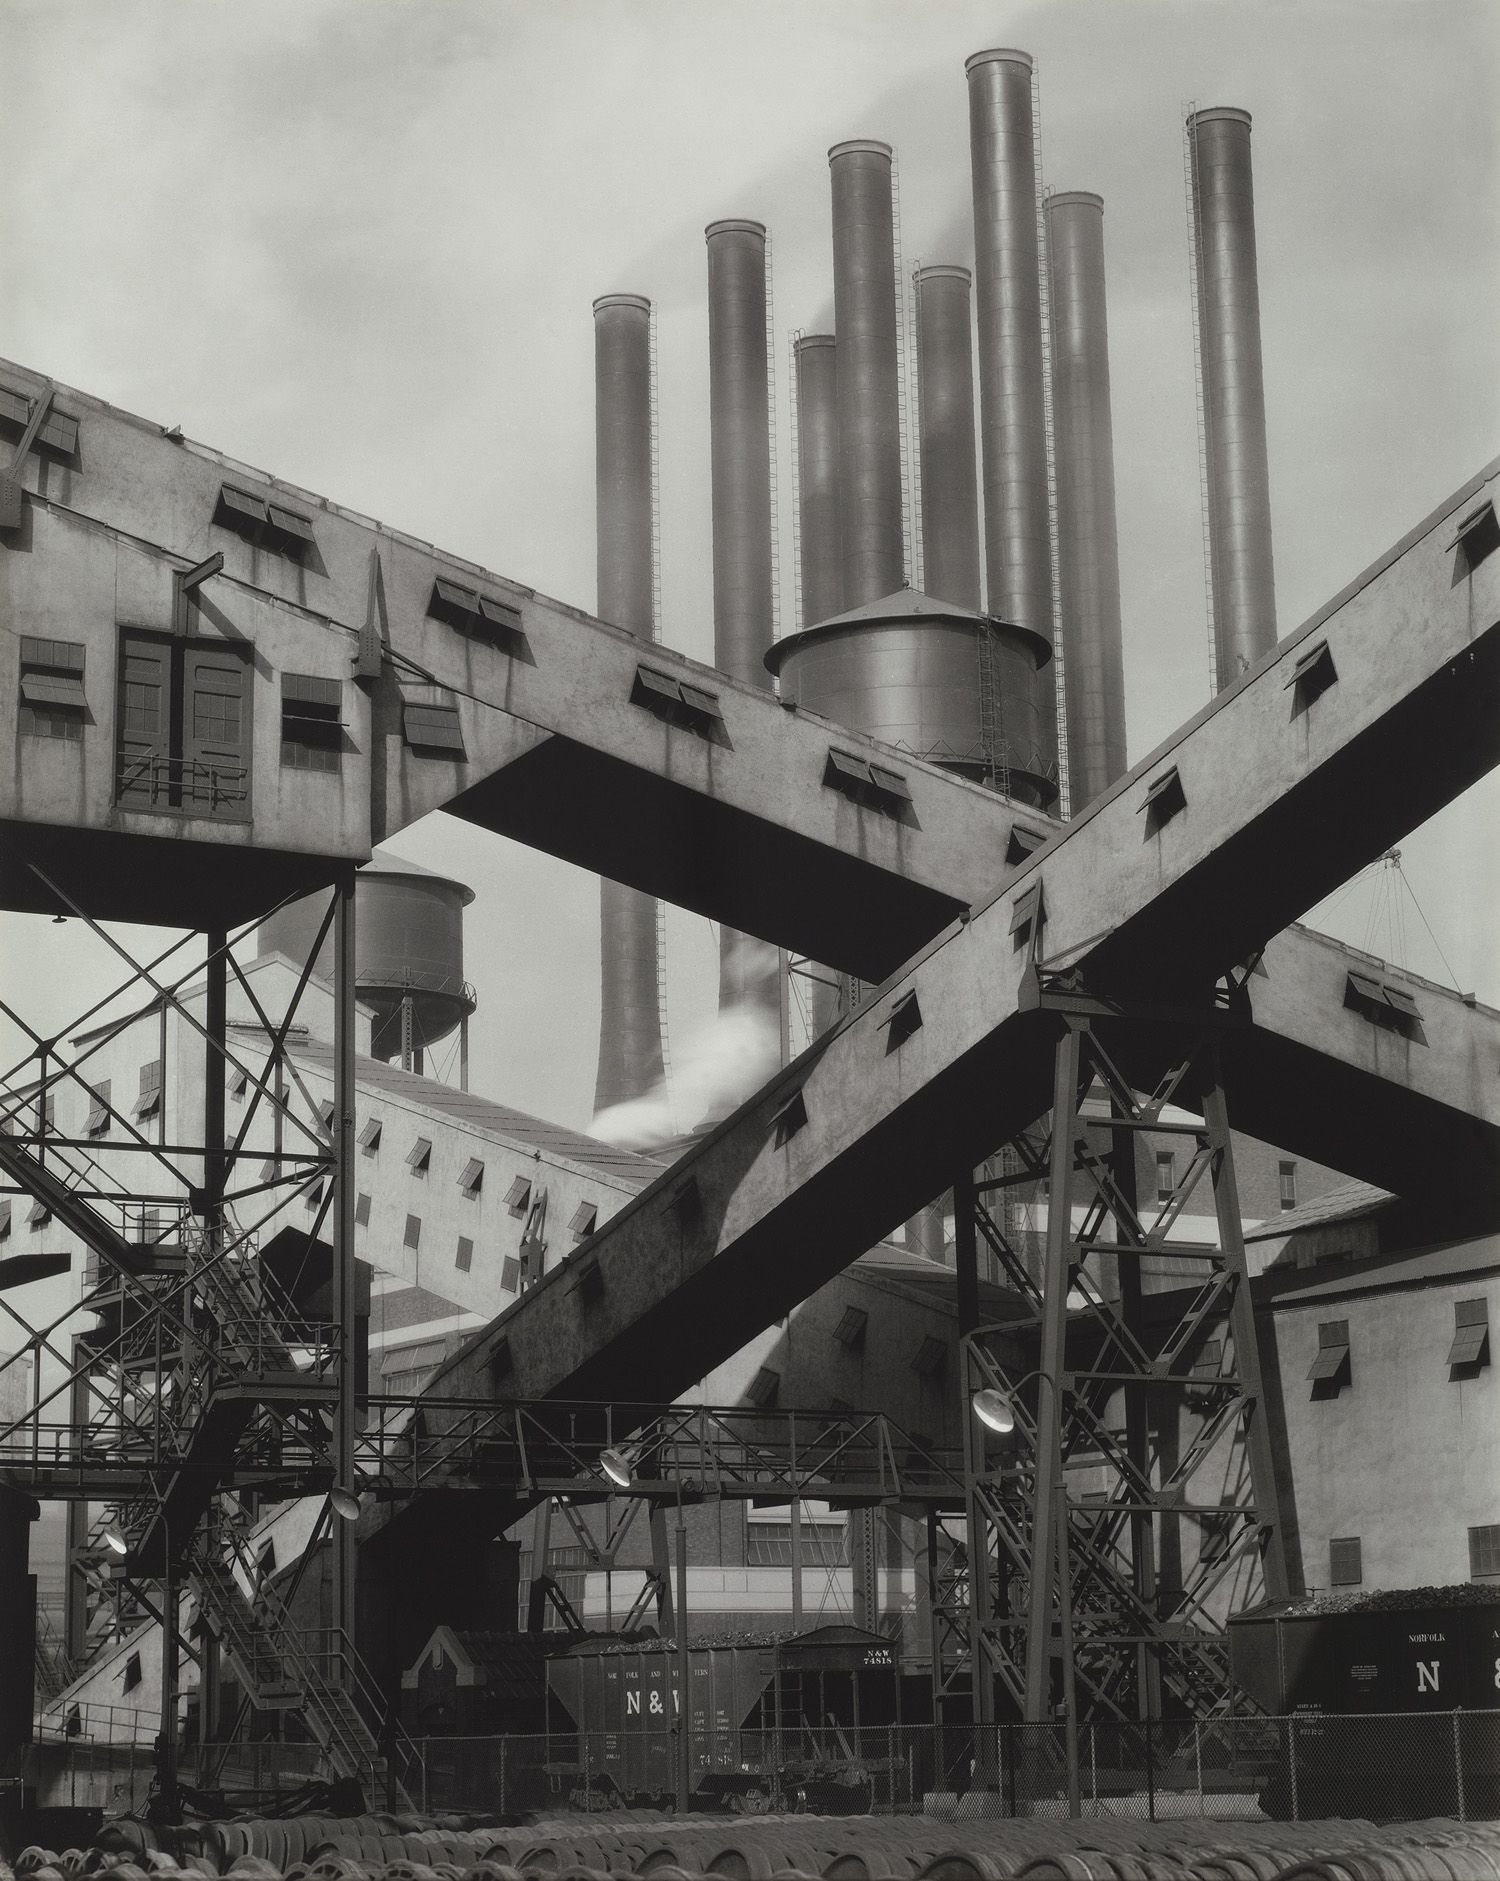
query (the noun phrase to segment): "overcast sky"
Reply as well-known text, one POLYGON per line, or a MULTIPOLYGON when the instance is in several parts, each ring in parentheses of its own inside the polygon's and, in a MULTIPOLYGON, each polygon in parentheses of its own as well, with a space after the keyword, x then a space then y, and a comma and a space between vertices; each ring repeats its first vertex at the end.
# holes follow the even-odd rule
MULTIPOLYGON (((7 78, 0 219, 0 353, 573 603, 594 605, 591 299, 618 289, 659 302, 664 639, 701 659, 711 655, 704 223, 727 214, 759 217, 772 228, 780 406, 785 421, 787 333, 831 319, 827 146, 863 134, 897 146, 905 262, 971 260, 964 56, 990 44, 1022 46, 1038 60, 1046 182, 1104 194, 1131 759, 1138 759, 1208 696, 1181 139, 1184 105, 1237 104, 1252 112, 1279 617, 1285 633, 1496 453, 1497 121, 1500 8, 1451 0, 1049 0, 1028 7, 936 0, 259 0, 0 0, 0 66, 7 78)), ((597 898, 591 879, 440 818, 395 847, 474 883, 469 970, 480 991, 474 1082, 519 1107, 579 1125, 589 1116, 597 1019, 597 898)), ((1459 983, 1500 1000, 1492 852, 1500 793, 1482 786, 1404 846, 1407 878, 1459 983)), ((83 1003, 85 938, 76 930, 11 921, 9 977, 54 1024, 83 1003)), ((710 1000, 715 949, 704 921, 671 917, 671 1029, 681 1038, 710 1000)), ((1343 896, 1332 924, 1349 939, 1394 951, 1401 940, 1368 883, 1343 896)), ((1407 964, 1443 980, 1449 974, 1407 901, 1407 964)), ((783 625, 792 621, 790 525, 782 529, 783 625)))

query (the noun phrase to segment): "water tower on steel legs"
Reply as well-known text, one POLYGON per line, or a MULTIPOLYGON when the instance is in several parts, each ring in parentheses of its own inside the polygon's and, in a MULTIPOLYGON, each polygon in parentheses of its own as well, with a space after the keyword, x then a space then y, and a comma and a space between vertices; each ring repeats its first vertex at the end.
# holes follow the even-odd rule
MULTIPOLYGON (((475 898, 468 886, 393 857, 377 856, 358 872, 356 892, 356 984, 358 1000, 372 1013, 372 1055, 421 1074, 429 1048, 460 1032, 460 1086, 468 1088, 468 1020, 477 1000, 463 973, 463 908, 475 898)), ((323 897, 310 897, 281 909, 261 926, 258 951, 305 959, 312 946, 325 906, 323 897)), ((331 937, 320 950, 314 971, 331 979, 333 970, 331 937)))

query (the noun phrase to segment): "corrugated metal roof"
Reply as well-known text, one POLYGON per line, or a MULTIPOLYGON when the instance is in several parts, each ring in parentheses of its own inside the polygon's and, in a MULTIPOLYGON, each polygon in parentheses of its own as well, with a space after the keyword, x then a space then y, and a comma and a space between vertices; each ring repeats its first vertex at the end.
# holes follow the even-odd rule
MULTIPOLYGON (((567 1128, 540 1120, 472 1092, 465 1092, 372 1058, 356 1057, 356 1075, 360 1086, 424 1107, 509 1141, 514 1146, 549 1158, 581 1164, 636 1188, 644 1188, 661 1174, 664 1165, 639 1153, 620 1149, 567 1128)), ((310 1040, 293 1045, 293 1056, 332 1075, 334 1063, 333 1047, 322 1041, 310 1040)))

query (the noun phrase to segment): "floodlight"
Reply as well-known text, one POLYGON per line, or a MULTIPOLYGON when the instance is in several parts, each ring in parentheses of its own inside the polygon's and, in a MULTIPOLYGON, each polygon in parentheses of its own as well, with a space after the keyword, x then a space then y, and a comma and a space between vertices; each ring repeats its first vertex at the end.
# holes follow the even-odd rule
POLYGON ((986 1428, 999 1435, 1009 1434, 1015 1429, 1016 1421, 1014 1405, 1009 1395, 995 1388, 984 1388, 974 1392, 970 1403, 975 1415, 986 1428))

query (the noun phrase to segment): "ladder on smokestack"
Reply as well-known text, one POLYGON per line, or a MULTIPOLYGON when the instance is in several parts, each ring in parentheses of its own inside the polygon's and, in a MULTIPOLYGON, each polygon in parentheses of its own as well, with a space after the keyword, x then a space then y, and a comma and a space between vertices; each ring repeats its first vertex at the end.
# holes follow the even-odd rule
MULTIPOLYGON (((648 349, 651 569, 651 640, 660 643, 663 637, 658 364, 658 318, 656 302, 652 300, 648 320, 648 349)), ((667 949, 667 916, 665 903, 658 898, 654 902, 656 941, 656 981, 663 1092, 672 1126, 676 1128, 673 1081, 668 1039, 669 1017, 664 967, 667 949)))
POLYGON ((903 549, 903 577, 907 584, 920 590, 923 578, 919 515, 920 473, 911 417, 912 385, 915 363, 909 340, 909 314, 902 254, 899 172, 898 158, 893 151, 891 170, 894 272, 895 328, 898 386, 898 424, 901 482, 903 549))

